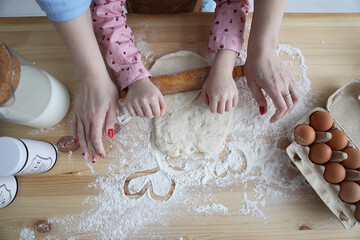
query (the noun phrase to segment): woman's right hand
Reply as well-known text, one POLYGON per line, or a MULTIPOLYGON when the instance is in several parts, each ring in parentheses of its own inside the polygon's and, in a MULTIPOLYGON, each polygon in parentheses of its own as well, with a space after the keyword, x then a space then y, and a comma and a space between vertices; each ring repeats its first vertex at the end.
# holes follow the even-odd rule
POLYGON ((54 25, 68 48, 75 65, 76 70, 82 80, 80 86, 75 102, 75 112, 72 123, 73 127, 73 136, 75 145, 80 144, 83 154, 84 159, 87 159, 91 153, 93 162, 97 161, 98 157, 105 157, 105 152, 102 140, 103 127, 105 123, 105 131, 109 137, 113 137, 113 132, 119 95, 117 87, 111 80, 108 73, 95 37, 91 17, 90 11, 88 8, 83 14, 73 19, 66 21, 54 22, 54 25))
POLYGON ((129 112, 131 116, 146 117, 149 119, 159 116, 163 115, 163 114, 166 109, 166 103, 162 94, 158 88, 154 85, 148 77, 144 78, 136 81, 129 85, 129 89, 126 98, 126 104, 129 112))
POLYGON ((107 72, 104 74, 98 74, 98 76, 88 76, 84 77, 80 85, 80 88, 75 101, 75 113, 73 117, 73 133, 75 145, 80 144, 84 160, 88 159, 90 152, 92 156, 92 162, 95 163, 99 157, 104 158, 106 154, 104 148, 102 140, 103 130, 104 123, 106 134, 112 139, 114 132, 114 127, 119 96, 118 88, 111 80, 107 72))

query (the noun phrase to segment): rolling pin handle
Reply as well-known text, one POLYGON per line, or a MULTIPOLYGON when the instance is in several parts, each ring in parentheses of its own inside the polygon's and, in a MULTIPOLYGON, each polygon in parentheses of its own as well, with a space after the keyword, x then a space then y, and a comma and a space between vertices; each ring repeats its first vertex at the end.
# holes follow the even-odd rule
POLYGON ((238 78, 242 76, 244 76, 243 71, 243 67, 241 66, 235 66, 233 70, 233 77, 234 79, 238 78))
POLYGON ((127 93, 128 89, 128 87, 124 88, 124 89, 120 91, 119 95, 121 96, 119 96, 121 100, 122 99, 126 98, 127 93))

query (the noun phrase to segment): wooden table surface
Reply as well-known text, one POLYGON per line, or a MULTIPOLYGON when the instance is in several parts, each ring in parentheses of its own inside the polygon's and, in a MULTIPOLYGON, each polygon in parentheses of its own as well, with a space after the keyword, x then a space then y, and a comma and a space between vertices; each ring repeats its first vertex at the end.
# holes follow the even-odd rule
MULTIPOLYGON (((158 239, 177 239, 182 236, 186 239, 360 239, 360 227, 357 225, 350 230, 346 231, 317 196, 313 201, 293 202, 286 206, 279 206, 275 203, 267 205, 272 215, 271 221, 264 224, 259 219, 246 217, 239 219, 222 216, 215 216, 207 218, 203 216, 184 216, 183 220, 173 221, 163 229, 160 224, 153 227, 152 232, 158 234, 158 239)), ((338 88, 351 79, 360 78, 360 14, 286 14, 281 27, 280 42, 301 49, 308 67, 308 76, 311 81, 313 90, 320 92, 321 104, 325 104, 327 97, 338 88)), ((84 208, 81 204, 85 197, 93 193, 85 188, 89 183, 95 180, 113 159, 106 159, 94 166, 96 174, 91 173, 82 159, 80 151, 75 151, 72 156, 72 162, 68 161, 68 154, 60 153, 58 162, 54 169, 47 173, 29 176, 19 176, 20 191, 16 199, 8 208, 0 210, 0 239, 17 239, 22 228, 27 227, 31 229, 38 220, 46 219, 54 215, 75 213, 84 208)), ((75 72, 69 55, 62 41, 48 18, 0 18, 0 39, 25 57, 36 63, 64 83, 71 94, 72 100, 78 88, 79 78, 75 72)), ((143 52, 148 67, 161 55, 182 50, 191 50, 203 55, 207 52, 208 33, 212 22, 212 14, 190 14, 165 16, 128 15, 128 22, 137 37, 147 42, 147 49, 151 49, 149 53, 143 52)), ((73 104, 65 120, 52 130, 34 132, 32 128, 0 121, 0 136, 8 136, 44 140, 56 143, 61 136, 73 134, 69 123, 73 110, 73 104)), ((128 239, 147 238, 147 232, 141 232, 128 239)), ((233 188, 234 199, 243 196, 233 188)), ((35 233, 35 237, 45 237, 48 233, 35 233)), ((232 196, 226 195, 230 202, 232 196)), ((88 236, 80 239, 92 239, 88 236)))

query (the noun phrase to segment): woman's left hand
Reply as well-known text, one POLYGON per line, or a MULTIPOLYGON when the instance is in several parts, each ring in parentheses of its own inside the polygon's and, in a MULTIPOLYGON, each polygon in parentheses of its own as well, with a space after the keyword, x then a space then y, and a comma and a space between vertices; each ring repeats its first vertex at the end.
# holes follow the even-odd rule
POLYGON ((266 99, 262 91, 262 89, 267 93, 272 100, 276 108, 276 110, 270 120, 271 123, 278 121, 287 113, 291 111, 298 102, 300 98, 296 84, 294 80, 283 64, 275 49, 271 48, 263 49, 259 48, 248 53, 248 57, 246 61, 244 70, 248 85, 254 96, 259 107, 260 114, 262 115, 267 112, 267 104, 266 99))

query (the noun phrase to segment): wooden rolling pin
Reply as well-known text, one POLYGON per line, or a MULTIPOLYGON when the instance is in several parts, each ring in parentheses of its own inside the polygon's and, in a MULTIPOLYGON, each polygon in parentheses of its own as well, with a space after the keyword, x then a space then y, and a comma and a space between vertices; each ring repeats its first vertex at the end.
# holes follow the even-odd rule
MULTIPOLYGON (((157 86, 163 95, 167 95, 168 94, 181 92, 198 89, 201 89, 210 71, 210 67, 204 67, 206 68, 201 68, 179 73, 171 75, 164 75, 153 77, 151 77, 152 82, 157 86)), ((232 75, 234 79, 239 77, 244 76, 243 71, 243 66, 235 66, 233 70, 233 74, 232 75)), ((120 98, 126 98, 127 88, 120 92, 120 98)))

